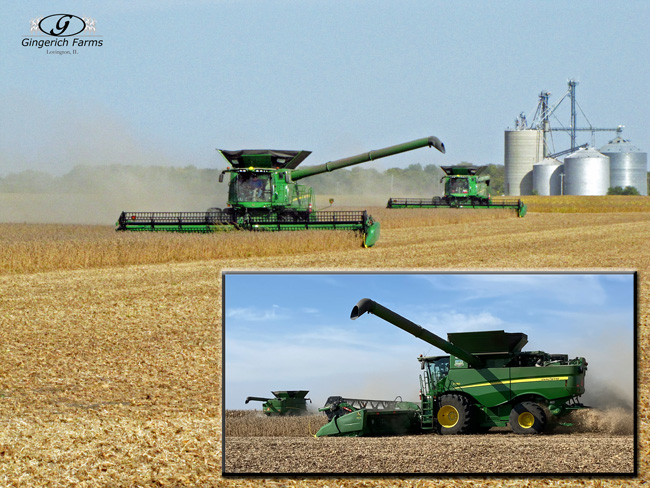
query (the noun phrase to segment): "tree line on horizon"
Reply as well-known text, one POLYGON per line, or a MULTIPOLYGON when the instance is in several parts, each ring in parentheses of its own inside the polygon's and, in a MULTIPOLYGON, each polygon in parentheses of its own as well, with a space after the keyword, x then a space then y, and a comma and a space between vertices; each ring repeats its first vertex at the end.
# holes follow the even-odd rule
MULTIPOLYGON (((109 193, 117 190, 141 188, 151 190, 160 187, 167 190, 176 187, 181 191, 190 191, 199 194, 207 194, 226 191, 226 184, 218 182, 219 174, 223 168, 213 169, 197 168, 193 166, 180 167, 158 166, 114 165, 95 166, 77 165, 64 175, 55 176, 45 171, 27 170, 0 177, 0 193, 109 193)), ((301 184, 312 186, 317 194, 342 195, 367 194, 371 193, 410 196, 419 195, 423 197, 442 194, 440 179, 444 174, 438 165, 430 165, 412 164, 405 168, 392 168, 382 171, 372 168, 355 167, 317 175, 301 180, 301 184)), ((503 192, 503 180, 504 168, 491 164, 489 172, 492 176, 492 188, 494 193, 503 192)))
MULTIPOLYGON (((174 189, 199 194, 226 193, 226 184, 217 182, 222 168, 215 169, 190 167, 120 165, 115 164, 104 166, 76 166, 66 173, 57 177, 45 171, 27 170, 0 177, 0 193, 108 193, 127 189, 135 192, 139 188, 150 191, 159 188, 169 191, 174 189)), ((330 172, 307 178, 299 182, 313 187, 316 194, 333 195, 381 194, 393 197, 408 196, 428 196, 441 195, 443 190, 440 180, 444 174, 438 165, 411 164, 405 168, 390 168, 383 171, 359 166, 330 172)), ((505 185, 505 165, 488 164, 483 174, 490 175, 490 194, 503 195, 505 185)), ((608 194, 639 194, 631 188, 610 188, 608 194)), ((648 182, 650 187, 650 172, 648 172, 648 182)))

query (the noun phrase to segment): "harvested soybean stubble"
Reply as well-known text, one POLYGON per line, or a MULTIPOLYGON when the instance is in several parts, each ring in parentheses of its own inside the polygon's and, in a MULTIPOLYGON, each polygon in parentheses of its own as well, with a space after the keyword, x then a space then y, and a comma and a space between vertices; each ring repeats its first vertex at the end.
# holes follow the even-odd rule
POLYGON ((504 474, 549 473, 631 473, 633 469, 633 457, 634 443, 632 437, 578 434, 566 434, 535 436, 522 436, 503 432, 478 435, 449 436, 427 435, 375 438, 227 437, 225 457, 227 473, 392 473, 500 473, 504 474))
POLYGON ((377 438, 314 438, 313 434, 328 421, 324 414, 299 417, 267 417, 259 411, 225 411, 226 442, 225 459, 226 473, 516 473, 632 473, 633 467, 634 439, 630 412, 620 409, 604 411, 594 410, 575 412, 570 420, 577 423, 574 427, 556 427, 553 434, 540 436, 519 436, 504 428, 495 428, 485 435, 443 436, 432 434, 377 438), (346 453, 332 457, 332 452, 346 453))
MULTIPOLYGON (((357 238, 350 245, 319 241, 330 238, 328 232, 314 232, 314 241, 304 233, 259 235, 237 234, 198 236, 158 234, 120 236, 109 227, 36 226, 2 225, 0 235, 2 274, 0 281, 0 342, 4 359, 0 377, 0 485, 9 486, 336 486, 451 486, 464 484, 512 486, 641 485, 648 481, 648 389, 639 387, 638 444, 639 478, 570 478, 570 472, 611 472, 612 466, 628 471, 632 436, 602 431, 547 435, 531 440, 503 434, 480 436, 482 451, 522 453, 510 471, 533 471, 549 452, 554 452, 554 472, 562 472, 561 478, 507 479, 344 479, 223 479, 221 475, 221 271, 236 269, 265 270, 638 270, 638 384, 648 384, 648 320, 650 309, 650 208, 639 212, 529 213, 523 220, 515 217, 472 219, 456 222, 443 220, 419 226, 416 215, 402 219, 401 212, 386 218, 369 209, 382 223, 382 237, 373 249, 362 249, 357 238), (593 452, 591 466, 583 467, 577 455, 593 452), (31 255, 32 259, 8 259, 6 251, 31 255), (134 240, 128 252, 106 251, 134 240), (290 239, 291 250, 280 249, 284 239, 290 239), (567 449, 579 441, 583 448, 567 449)), ((291 460, 298 454, 322 453, 318 463, 359 459, 358 464, 388 473, 388 468, 373 463, 379 454, 390 453, 385 466, 414 467, 428 449, 434 454, 426 458, 441 470, 470 455, 462 439, 425 436, 382 439, 315 439, 311 437, 230 437, 226 444, 226 462, 244 462, 237 468, 245 471, 282 469, 277 458, 264 458, 267 448, 245 460, 248 442, 272 442, 291 460)))

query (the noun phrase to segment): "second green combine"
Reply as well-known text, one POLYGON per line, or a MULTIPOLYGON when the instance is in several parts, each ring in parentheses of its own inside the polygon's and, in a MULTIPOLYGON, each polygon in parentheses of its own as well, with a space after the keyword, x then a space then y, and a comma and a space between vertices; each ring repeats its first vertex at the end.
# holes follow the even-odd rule
POLYGON ((308 390, 286 390, 284 391, 272 391, 274 398, 258 397, 250 396, 246 398, 245 403, 247 404, 251 401, 263 401, 262 410, 266 416, 282 416, 286 415, 291 416, 300 415, 304 415, 308 413, 306 401, 312 401, 306 397, 308 390))
POLYGON ((365 211, 325 211, 316 209, 313 188, 295 183, 301 179, 424 147, 434 147, 444 153, 444 145, 438 138, 431 136, 315 166, 298 169, 298 165, 309 155, 311 151, 269 150, 219 150, 231 166, 220 174, 219 181, 223 181, 225 175, 229 174, 227 208, 212 208, 202 212, 122 212, 118 219, 116 231, 132 231, 211 232, 228 229, 279 231, 316 229, 356 231, 362 234, 364 247, 371 247, 379 238, 380 225, 365 211))
POLYGON ((481 168, 475 166, 460 165, 456 166, 440 166, 445 174, 440 181, 444 186, 444 195, 430 198, 390 198, 386 208, 467 208, 490 209, 515 209, 519 217, 525 216, 527 209, 526 205, 520 200, 492 199, 489 193, 490 175, 480 175, 481 168))

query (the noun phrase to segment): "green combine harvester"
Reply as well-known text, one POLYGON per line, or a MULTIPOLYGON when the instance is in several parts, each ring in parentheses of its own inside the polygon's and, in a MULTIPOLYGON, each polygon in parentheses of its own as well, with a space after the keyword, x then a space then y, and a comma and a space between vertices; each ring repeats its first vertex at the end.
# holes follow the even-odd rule
MULTIPOLYGON (((550 416, 561 417, 574 410, 588 408, 577 401, 585 391, 585 377, 588 362, 582 356, 570 360, 566 354, 550 354, 540 351, 521 351, 527 340, 526 334, 497 331, 450 333, 447 341, 370 299, 362 299, 352 310, 351 319, 355 320, 366 312, 373 314, 449 354, 444 356, 418 357, 423 374, 420 377, 420 404, 414 414, 417 418, 417 431, 445 434, 464 434, 485 432, 492 427, 509 427, 516 434, 539 434, 544 432, 550 416)), ((356 436, 401 434, 401 430, 375 429, 366 420, 372 414, 370 409, 358 408, 353 411, 335 410, 336 416, 315 435, 335 435, 356 436)), ((400 415, 413 419, 404 413, 400 415)))
POLYGON ((312 187, 295 183, 300 179, 424 147, 435 147, 444 153, 444 146, 438 138, 432 136, 311 167, 297 169, 298 165, 309 155, 311 151, 259 150, 219 151, 231 166, 220 174, 218 181, 222 182, 226 173, 230 174, 227 208, 211 208, 203 212, 122 212, 118 220, 116 230, 125 231, 213 232, 220 230, 255 230, 278 231, 315 229, 356 231, 362 234, 364 247, 371 247, 379 238, 380 225, 365 211, 320 211, 315 209, 315 197, 312 187))
POLYGON ((265 415, 270 416, 293 416, 307 414, 307 400, 312 401, 306 397, 308 390, 292 390, 290 391, 271 391, 275 398, 251 397, 246 398, 245 403, 247 404, 251 401, 259 401, 263 402, 262 409, 265 415))
POLYGON ((468 208, 491 209, 515 209, 520 217, 526 216, 527 206, 520 200, 492 200, 488 191, 490 176, 476 174, 482 169, 475 166, 458 165, 460 166, 440 166, 446 175, 441 178, 440 182, 444 184, 444 196, 429 198, 390 198, 386 208, 468 208))

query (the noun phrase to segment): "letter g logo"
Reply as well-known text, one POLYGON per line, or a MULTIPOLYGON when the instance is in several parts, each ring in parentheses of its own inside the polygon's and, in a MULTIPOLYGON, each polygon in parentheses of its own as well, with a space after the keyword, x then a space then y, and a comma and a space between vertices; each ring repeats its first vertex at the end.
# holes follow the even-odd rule
POLYGON ((38 24, 39 29, 46 35, 58 37, 68 37, 76 35, 80 33, 85 29, 86 25, 83 19, 74 15, 68 14, 56 14, 45 17, 38 24))

